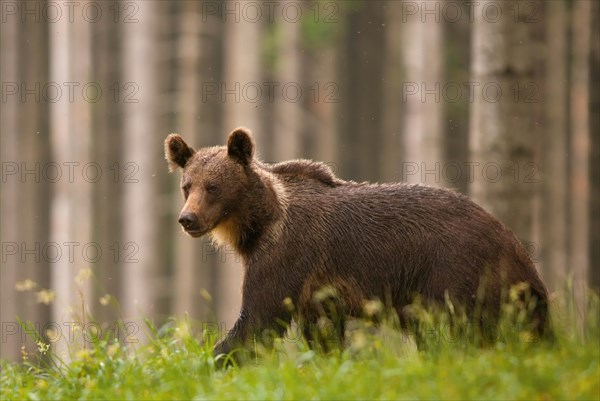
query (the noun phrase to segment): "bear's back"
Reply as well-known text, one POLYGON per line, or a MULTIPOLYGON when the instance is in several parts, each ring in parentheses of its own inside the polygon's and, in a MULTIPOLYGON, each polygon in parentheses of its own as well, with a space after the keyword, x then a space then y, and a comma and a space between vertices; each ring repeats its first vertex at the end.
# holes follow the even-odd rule
POLYGON ((321 271, 332 277, 337 276, 350 278, 361 287, 377 286, 383 282, 408 291, 418 291, 425 295, 442 294, 446 288, 451 295, 461 297, 463 293, 473 293, 478 287, 480 278, 487 268, 492 268, 494 276, 506 268, 509 282, 527 281, 531 284, 536 293, 542 294, 544 290, 531 262, 513 233, 484 209, 462 194, 450 190, 420 185, 396 184, 374 184, 340 181, 333 187, 318 185, 297 177, 286 182, 289 215, 286 242, 291 257, 287 260, 306 263, 312 253, 318 257, 321 271))

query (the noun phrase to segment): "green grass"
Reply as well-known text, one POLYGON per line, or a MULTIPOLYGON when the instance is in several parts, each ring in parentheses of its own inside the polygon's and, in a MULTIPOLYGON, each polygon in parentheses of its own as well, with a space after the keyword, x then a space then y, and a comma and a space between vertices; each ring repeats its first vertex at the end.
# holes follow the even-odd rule
POLYGON ((19 363, 2 362, 0 380, 2 399, 60 400, 71 399, 238 399, 261 400, 298 399, 539 399, 600 399, 600 309, 597 297, 588 297, 586 319, 578 319, 569 303, 557 301, 553 311, 556 340, 554 344, 530 342, 526 331, 511 332, 489 347, 478 347, 460 338, 452 337, 453 341, 435 339, 443 319, 429 324, 430 347, 420 352, 406 336, 386 326, 376 329, 358 321, 344 349, 326 353, 311 350, 304 341, 277 340, 273 349, 267 350, 257 347, 257 356, 240 367, 217 369, 211 350, 212 341, 198 341, 203 333, 194 333, 185 320, 175 320, 158 330, 149 325, 147 343, 134 350, 115 342, 99 341, 85 349, 74 349, 71 362, 64 365, 57 355, 27 355, 27 361, 19 363))

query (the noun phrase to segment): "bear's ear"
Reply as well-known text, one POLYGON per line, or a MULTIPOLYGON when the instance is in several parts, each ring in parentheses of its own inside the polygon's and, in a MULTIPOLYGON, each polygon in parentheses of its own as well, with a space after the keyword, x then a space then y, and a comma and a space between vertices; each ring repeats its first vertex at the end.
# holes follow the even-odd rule
POLYGON ((180 136, 176 134, 170 134, 165 141, 165 157, 168 163, 169 171, 172 172, 179 168, 184 168, 189 160, 195 152, 192 148, 188 146, 180 136))
POLYGON ((243 165, 248 165, 253 158, 255 145, 250 130, 244 127, 238 127, 229 134, 227 146, 228 155, 243 165))

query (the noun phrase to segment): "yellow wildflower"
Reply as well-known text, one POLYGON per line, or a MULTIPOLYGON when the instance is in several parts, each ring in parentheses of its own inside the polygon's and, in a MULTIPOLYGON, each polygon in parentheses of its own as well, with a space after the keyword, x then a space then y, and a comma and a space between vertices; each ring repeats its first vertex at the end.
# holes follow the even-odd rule
POLYGON ((82 285, 84 281, 85 281, 91 276, 92 272, 90 268, 85 268, 80 270, 75 279, 75 282, 76 280, 77 284, 82 285))
POLYGON ((53 303, 55 299, 56 293, 52 290, 48 290, 44 289, 44 290, 39 291, 36 293, 37 301, 38 303, 42 303, 46 305, 49 305, 53 303))
POLYGON ((37 287, 37 283, 29 279, 25 279, 27 280, 20 281, 15 284, 15 289, 20 292, 27 291, 34 289, 37 287))
POLYGON ((42 341, 37 341, 36 343, 38 347, 38 351, 45 355, 49 349, 50 348, 50 344, 47 344, 42 341))
POLYGON ((107 294, 99 298, 99 301, 101 305, 105 306, 109 304, 111 299, 111 295, 109 294, 107 294))
POLYGON ((22 345, 21 348, 22 359, 23 361, 27 361, 28 359, 28 353, 27 353, 25 345, 22 345))

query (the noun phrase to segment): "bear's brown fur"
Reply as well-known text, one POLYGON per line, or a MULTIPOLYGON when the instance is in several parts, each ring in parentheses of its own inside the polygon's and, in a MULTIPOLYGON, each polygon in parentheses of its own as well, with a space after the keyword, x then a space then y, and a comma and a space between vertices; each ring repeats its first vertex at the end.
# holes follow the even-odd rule
POLYGON ((473 311, 478 303, 492 315, 498 314, 502 289, 521 282, 526 282, 537 301, 534 319, 540 332, 546 326, 547 292, 524 248, 511 231, 482 208, 461 194, 448 190, 419 185, 359 183, 338 179, 325 164, 304 160, 296 160, 270 165, 257 160, 254 155, 255 146, 250 131, 239 127, 229 135, 227 146, 193 150, 176 134, 169 135, 165 142, 166 157, 171 171, 182 168, 181 185, 185 202, 179 220, 185 231, 194 238, 211 233, 216 242, 229 244, 243 258, 244 274, 242 307, 237 322, 215 349, 216 354, 229 352, 266 328, 282 333, 292 316, 284 301, 288 298, 298 308, 300 320, 308 327, 318 319, 312 300, 314 292, 324 286, 334 287, 343 301, 344 313, 353 316, 361 315, 364 301, 376 299, 393 308, 402 316, 403 310, 415 297, 443 305, 448 299, 473 311), (486 284, 483 299, 480 295, 482 282, 486 284))

